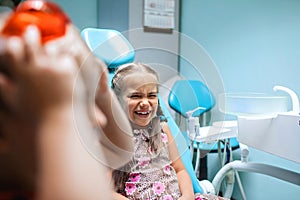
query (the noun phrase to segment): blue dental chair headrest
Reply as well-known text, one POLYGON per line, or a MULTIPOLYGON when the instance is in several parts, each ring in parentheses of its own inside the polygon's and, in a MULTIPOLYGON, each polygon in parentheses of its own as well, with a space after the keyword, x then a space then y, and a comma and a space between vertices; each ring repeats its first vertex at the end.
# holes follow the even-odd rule
POLYGON ((169 95, 168 102, 171 108, 175 110, 177 112, 185 117, 187 117, 187 112, 195 109, 199 107, 203 108, 198 110, 193 113, 193 117, 198 117, 205 112, 206 112, 213 108, 215 104, 215 99, 212 93, 206 85, 200 81, 196 80, 180 80, 176 81, 172 88, 169 95))
POLYGON ((86 28, 81 31, 81 35, 84 40, 93 53, 95 55, 106 63, 109 71, 113 71, 121 65, 126 63, 133 62, 135 57, 135 52, 133 47, 123 35, 119 32, 115 30, 108 29, 90 28, 86 28))

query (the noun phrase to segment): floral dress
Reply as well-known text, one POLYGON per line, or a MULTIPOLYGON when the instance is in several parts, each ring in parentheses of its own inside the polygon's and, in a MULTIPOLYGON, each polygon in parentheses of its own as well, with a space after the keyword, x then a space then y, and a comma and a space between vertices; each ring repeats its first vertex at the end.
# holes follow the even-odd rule
POLYGON ((130 199, 141 199, 145 200, 149 199, 162 200, 167 200, 178 199, 181 195, 175 170, 171 165, 171 162, 169 158, 168 146, 168 139, 166 134, 162 130, 162 129, 159 123, 159 128, 157 133, 153 134, 153 127, 151 126, 145 128, 143 127, 133 127, 133 131, 135 148, 134 155, 132 161, 128 163, 130 170, 129 177, 125 185, 125 196, 130 199), (159 145, 159 147, 155 149, 151 143, 150 137, 153 137, 154 134, 155 139, 159 145))
MULTIPOLYGON (((124 166, 124 169, 129 169, 129 175, 127 180, 125 183, 124 191, 119 191, 129 199, 136 200, 177 200, 181 195, 175 170, 171 165, 171 161, 169 157, 168 144, 168 136, 162 131, 163 123, 161 123, 157 120, 153 120, 151 124, 147 127, 140 127, 136 125, 132 125, 133 127, 134 152, 132 160, 124 166), (151 145, 151 137, 155 137, 156 143, 159 146, 151 145)), ((197 194, 195 196, 195 200, 219 200, 224 198, 218 197, 214 195, 207 195, 197 194)))

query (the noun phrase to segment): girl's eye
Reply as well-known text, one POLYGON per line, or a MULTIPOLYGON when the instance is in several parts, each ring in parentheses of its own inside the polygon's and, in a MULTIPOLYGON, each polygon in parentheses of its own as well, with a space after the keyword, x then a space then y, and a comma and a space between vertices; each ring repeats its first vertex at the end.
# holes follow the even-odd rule
POLYGON ((142 96, 137 94, 133 94, 128 97, 131 99, 137 99, 142 98, 142 96))
POLYGON ((157 94, 149 94, 148 97, 151 98, 157 98, 157 94))

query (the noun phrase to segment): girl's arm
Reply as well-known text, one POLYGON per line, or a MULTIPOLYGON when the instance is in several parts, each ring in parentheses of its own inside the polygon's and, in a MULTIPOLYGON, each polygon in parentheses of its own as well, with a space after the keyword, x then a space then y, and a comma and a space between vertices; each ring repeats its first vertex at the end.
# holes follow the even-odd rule
POLYGON ((183 196, 179 199, 194 199, 194 193, 192 183, 190 178, 181 159, 177 148, 175 139, 173 137, 170 129, 168 125, 166 123, 163 127, 163 131, 167 134, 168 140, 168 147, 170 158, 172 162, 171 166, 172 165, 176 172, 180 189, 183 196))

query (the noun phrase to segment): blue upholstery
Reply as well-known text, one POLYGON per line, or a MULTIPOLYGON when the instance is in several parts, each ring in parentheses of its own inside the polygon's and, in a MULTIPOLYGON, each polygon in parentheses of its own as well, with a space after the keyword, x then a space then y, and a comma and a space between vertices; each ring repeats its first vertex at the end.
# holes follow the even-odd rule
POLYGON ((124 36, 119 32, 114 30, 108 29, 90 28, 86 28, 81 31, 81 35, 90 49, 92 50, 95 55, 104 61, 110 70, 114 70, 119 66, 126 63, 133 62, 135 57, 135 52, 132 46, 124 36))
POLYGON ((186 112, 193 110, 198 107, 201 107, 206 108, 194 112, 193 115, 194 117, 198 117, 203 113, 209 111, 215 104, 215 99, 213 95, 205 84, 200 81, 196 80, 179 80, 177 81, 176 81, 172 88, 171 92, 170 92, 168 100, 170 107, 180 114, 185 117, 187 117, 186 112))
POLYGON ((193 188, 195 193, 202 193, 203 191, 200 185, 192 164, 191 159, 191 155, 188 147, 184 137, 181 133, 179 128, 170 113, 162 99, 159 96, 159 99, 162 110, 168 121, 168 124, 175 139, 182 162, 184 163, 186 169, 189 174, 193 184, 193 188))
MULTIPOLYGON (((187 118, 186 112, 193 110, 198 107, 206 108, 197 111, 193 113, 194 118, 199 116, 213 108, 215 104, 215 99, 213 95, 205 84, 198 80, 177 80, 174 84, 169 95, 168 102, 171 108, 181 115, 187 118)), ((217 142, 212 144, 200 143, 199 149, 203 150, 208 150, 212 152, 217 152, 218 147, 217 142)), ((239 144, 236 138, 230 138, 230 143, 232 148, 235 148, 239 146, 239 144)), ((182 132, 188 144, 190 145, 189 139, 186 132, 182 132)), ((198 148, 197 143, 194 141, 193 146, 194 148, 198 148)), ((225 147, 222 144, 221 148, 225 147)))
MULTIPOLYGON (((134 60, 135 55, 134 51, 132 47, 125 37, 122 36, 122 34, 114 30, 103 29, 85 28, 81 33, 84 40, 95 55, 101 59, 107 64, 109 68, 116 69, 119 65, 131 62, 134 60), (120 44, 123 48, 123 53, 118 50, 120 44), (117 42, 110 40, 117 38, 117 42), (117 35, 118 37, 111 38, 111 37, 117 35), (128 44, 128 47, 123 46, 128 44), (110 50, 112 52, 106 52, 110 50), (102 43, 106 43, 105 45, 102 43)), ((159 97, 161 107, 168 121, 168 124, 171 130, 176 142, 181 158, 192 181, 195 194, 196 193, 202 193, 203 191, 200 185, 195 173, 192 165, 190 152, 184 138, 179 129, 175 121, 172 117, 163 100, 159 97)), ((112 70, 109 74, 109 81, 110 83, 114 74, 112 70)))

